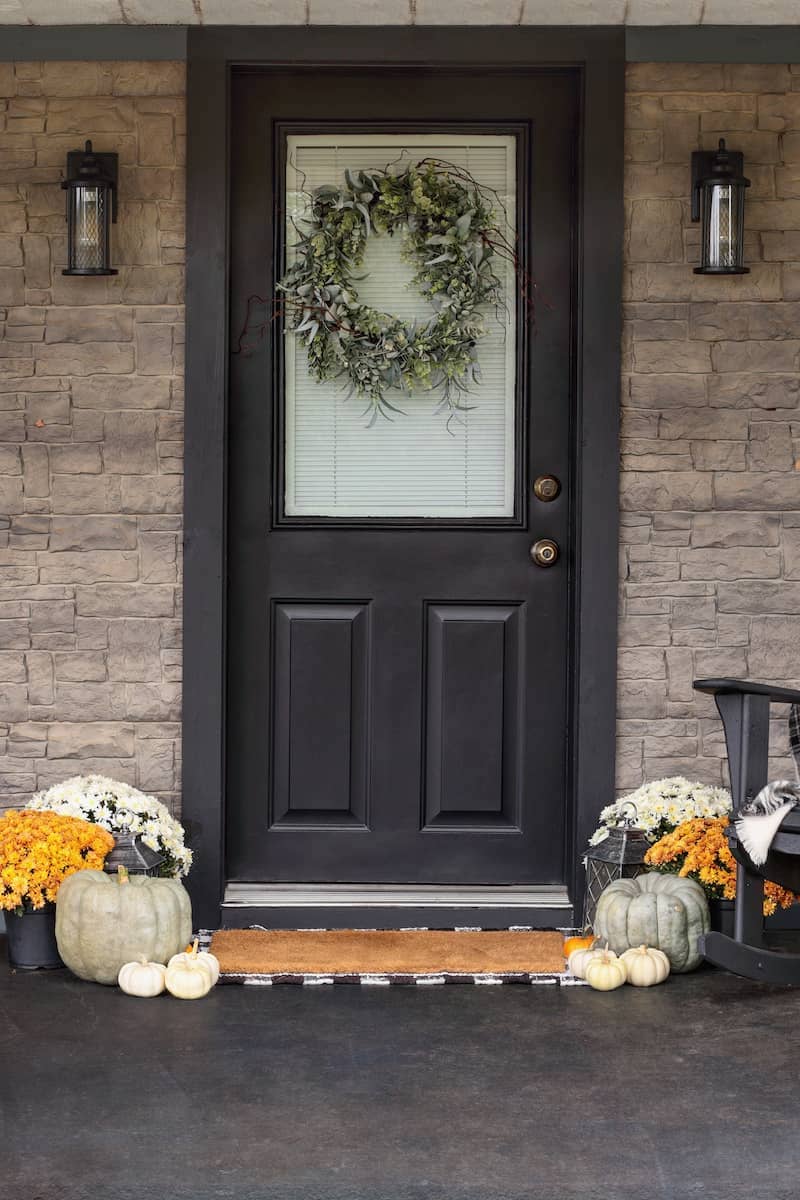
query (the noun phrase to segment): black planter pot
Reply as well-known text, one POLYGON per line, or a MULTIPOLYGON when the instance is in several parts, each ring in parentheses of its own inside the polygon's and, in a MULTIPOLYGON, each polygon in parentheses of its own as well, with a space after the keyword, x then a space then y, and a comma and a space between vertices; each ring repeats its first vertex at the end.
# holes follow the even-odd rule
POLYGON ((734 912, 735 902, 731 900, 710 900, 709 905, 711 930, 733 937, 734 931, 734 912))
POLYGON ((9 962, 13 968, 29 970, 62 968, 64 964, 59 956, 55 934, 55 904, 50 903, 39 909, 25 909, 21 917, 12 912, 5 912, 9 962))

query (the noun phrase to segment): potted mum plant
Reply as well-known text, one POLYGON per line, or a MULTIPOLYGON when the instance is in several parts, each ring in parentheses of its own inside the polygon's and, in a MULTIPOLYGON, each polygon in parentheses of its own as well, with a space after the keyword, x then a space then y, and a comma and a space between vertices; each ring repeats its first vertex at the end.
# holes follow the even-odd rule
MULTIPOLYGON (((652 869, 695 879, 703 888, 709 901, 712 928, 732 934, 733 904, 736 894, 736 865, 725 832, 728 816, 709 818, 694 818, 685 821, 659 839, 647 852, 646 863, 652 869)), ((774 914, 778 907, 787 908, 799 898, 794 893, 773 882, 765 882, 763 912, 766 917, 774 914)))
POLYGON ((696 818, 716 818, 725 816, 731 811, 732 803, 730 794, 726 789, 676 776, 649 782, 604 808, 600 814, 598 827, 589 839, 590 846, 598 845, 608 837, 609 830, 621 824, 626 816, 630 816, 630 804, 635 806, 635 826, 646 833, 653 843, 688 819, 696 818))
POLYGON ((114 845, 114 839, 109 832, 84 820, 51 812, 10 811, 0 817, 0 909, 5 911, 9 960, 12 966, 27 969, 63 967, 55 941, 55 900, 61 883, 70 875, 86 869, 102 869, 105 858, 114 845))
POLYGON ((116 835, 138 837, 144 845, 162 855, 159 872, 162 876, 180 878, 188 874, 192 861, 192 852, 185 844, 183 826, 171 814, 166 805, 132 786, 100 775, 74 776, 35 795, 27 805, 28 809, 53 811, 94 823, 116 835))

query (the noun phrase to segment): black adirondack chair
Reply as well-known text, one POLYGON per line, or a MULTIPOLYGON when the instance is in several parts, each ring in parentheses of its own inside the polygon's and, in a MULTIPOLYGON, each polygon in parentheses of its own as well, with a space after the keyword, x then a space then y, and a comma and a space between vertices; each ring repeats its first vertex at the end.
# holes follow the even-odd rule
MULTIPOLYGON (((800 954, 778 952, 768 949, 764 940, 763 902, 764 880, 770 880, 796 892, 800 891, 800 809, 787 813, 774 840, 766 862, 759 868, 753 863, 738 840, 732 822, 727 831, 732 852, 737 863, 737 889, 733 938, 718 932, 709 932, 699 940, 700 949, 707 960, 734 973, 755 980, 778 984, 800 984, 800 954)), ((695 690, 714 695, 724 728, 729 765, 734 814, 751 801, 768 781, 769 716, 771 704, 800 705, 800 691, 731 679, 706 679, 694 681, 695 690)))

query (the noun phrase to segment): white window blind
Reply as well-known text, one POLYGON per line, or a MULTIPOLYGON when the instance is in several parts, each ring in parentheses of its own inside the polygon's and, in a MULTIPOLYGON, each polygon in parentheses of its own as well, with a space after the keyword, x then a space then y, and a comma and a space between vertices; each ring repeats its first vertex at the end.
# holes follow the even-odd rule
MULTIPOLYGON (((505 311, 485 313, 486 334, 477 345, 482 380, 466 399, 475 408, 448 422, 446 414, 434 415, 436 393, 390 391, 389 400, 404 411, 390 422, 381 417, 368 429, 364 400, 351 396, 341 380, 320 384, 309 373, 304 344, 289 333, 286 337, 285 413, 285 512, 291 516, 378 517, 512 517, 514 508, 515 318, 513 267, 497 258, 496 269, 504 283, 505 311)), ((329 135, 289 136, 287 151, 287 252, 290 262, 296 222, 302 220, 308 192, 323 184, 342 182, 345 168, 372 169, 437 157, 467 168, 478 182, 496 191, 512 231, 515 224, 516 180, 516 139, 512 136, 365 136, 346 135, 334 141, 329 135)), ((362 279, 357 285, 360 299, 373 307, 408 319, 429 319, 434 310, 410 283, 414 268, 401 257, 401 237, 373 236, 368 243, 362 279)))

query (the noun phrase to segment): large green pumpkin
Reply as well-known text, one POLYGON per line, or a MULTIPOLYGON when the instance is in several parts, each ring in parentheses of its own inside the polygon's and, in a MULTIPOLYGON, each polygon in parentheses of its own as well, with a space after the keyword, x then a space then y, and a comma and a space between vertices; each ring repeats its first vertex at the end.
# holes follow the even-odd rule
POLYGON ((594 930, 596 937, 618 955, 631 948, 645 944, 663 951, 669 959, 672 971, 679 973, 693 970, 703 960, 697 946, 698 938, 709 930, 710 924, 708 904, 702 887, 694 880, 670 874, 651 872, 637 876, 613 881, 601 894, 596 908, 594 930))
POLYGON ((178 880, 133 875, 124 883, 115 875, 95 870, 85 870, 68 877, 59 888, 56 909, 56 937, 61 958, 74 974, 83 979, 105 984, 116 984, 120 967, 142 955, 149 961, 166 963, 171 956, 183 950, 192 937, 191 903, 187 892, 178 880))

